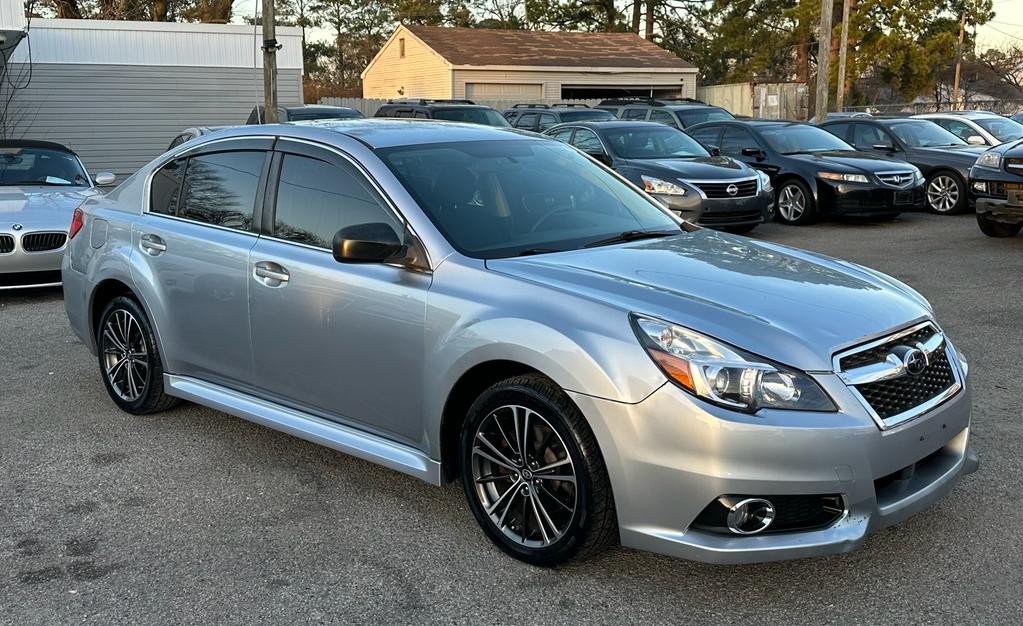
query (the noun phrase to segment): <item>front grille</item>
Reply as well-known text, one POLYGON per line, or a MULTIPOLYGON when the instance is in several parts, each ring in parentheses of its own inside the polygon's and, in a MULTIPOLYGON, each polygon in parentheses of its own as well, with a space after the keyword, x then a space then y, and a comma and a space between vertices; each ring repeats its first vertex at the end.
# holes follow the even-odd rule
POLYGON ((925 341, 935 334, 934 327, 926 326, 908 335, 891 340, 871 348, 842 357, 839 363, 841 370, 847 371, 853 368, 874 363, 883 362, 891 349, 899 345, 914 345, 925 341))
POLYGON ((763 222, 763 214, 759 211, 744 211, 746 212, 709 213, 705 213, 700 216, 698 223, 705 226, 726 226, 738 224, 745 224, 763 222))
POLYGON ((67 233, 32 233, 25 235, 22 239, 22 247, 25 252, 41 252, 59 249, 65 244, 67 237, 67 233))
POLYGON ((1023 176, 1023 157, 1009 157, 1005 159, 1005 169, 1009 172, 1018 175, 1023 176))
POLYGON ((1005 182, 988 182, 988 192, 990 196, 997 198, 1003 199, 1007 198, 1007 190, 1005 182))
POLYGON ((751 197, 756 195, 758 190, 758 184, 757 179, 750 179, 737 182, 702 182, 692 183, 698 188, 710 199, 721 199, 751 197), (735 187, 736 193, 734 194, 729 193, 728 190, 731 185, 735 187))
POLYGON ((892 187, 903 188, 909 186, 912 182, 915 174, 911 171, 893 171, 877 173, 878 179, 883 183, 892 187))
POLYGON ((910 410, 937 396, 954 385, 956 381, 950 363, 943 347, 932 355, 930 364, 920 375, 905 375, 898 378, 855 386, 859 393, 881 419, 886 419, 910 410))
POLYGON ((5 254, 10 253, 14 251, 14 238, 9 235, 0 235, 0 254, 5 254))

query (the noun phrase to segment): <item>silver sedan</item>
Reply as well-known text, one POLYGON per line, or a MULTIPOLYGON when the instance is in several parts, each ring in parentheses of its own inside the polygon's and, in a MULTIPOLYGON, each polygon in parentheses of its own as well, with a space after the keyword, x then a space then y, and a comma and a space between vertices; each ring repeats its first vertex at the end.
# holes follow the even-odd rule
POLYGON ((155 413, 183 400, 197 402, 439 484, 459 479, 478 524, 502 551, 530 563, 547 566, 593 553, 612 543, 716 563, 750 562, 841 553, 862 545, 867 534, 928 508, 978 465, 969 445, 971 404, 966 364, 919 293, 891 278, 855 264, 692 226, 605 167, 565 144, 519 131, 430 121, 364 120, 300 126, 264 126, 215 132, 159 157, 108 197, 90 199, 80 210, 84 226, 70 244, 63 269, 66 308, 72 327, 95 356, 112 402, 131 414, 155 413))
POLYGON ((98 174, 95 182, 89 176, 77 155, 62 145, 44 141, 9 140, 0 142, 0 290, 29 287, 60 285, 60 265, 74 210, 87 198, 97 193, 96 184, 111 184, 114 179, 113 174, 98 174))

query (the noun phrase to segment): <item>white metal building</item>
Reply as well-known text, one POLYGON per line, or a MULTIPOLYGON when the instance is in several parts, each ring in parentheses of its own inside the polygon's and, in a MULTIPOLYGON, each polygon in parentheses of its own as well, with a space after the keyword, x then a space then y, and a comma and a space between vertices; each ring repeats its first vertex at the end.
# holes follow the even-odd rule
MULTIPOLYGON (((186 127, 243 124, 253 106, 262 101, 262 35, 251 26, 180 23, 80 20, 32 19, 28 25, 28 37, 14 49, 0 101, 2 107, 16 85, 8 110, 3 111, 1 130, 7 138, 43 139, 64 143, 79 153, 91 172, 112 171, 121 179, 164 151, 175 136, 186 127)), ((302 61, 300 28, 278 27, 276 36, 283 47, 278 54, 279 100, 282 105, 302 104, 302 61)), ((9 5, 21 6, 20 0, 0 0, 0 30, 17 28, 18 11, 12 11, 9 5)))

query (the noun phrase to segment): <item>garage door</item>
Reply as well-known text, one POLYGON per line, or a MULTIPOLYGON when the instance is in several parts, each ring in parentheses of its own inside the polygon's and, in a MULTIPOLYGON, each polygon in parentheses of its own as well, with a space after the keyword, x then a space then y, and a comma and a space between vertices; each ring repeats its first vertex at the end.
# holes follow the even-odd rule
POLYGON ((466 83, 465 95, 469 99, 538 99, 542 98, 542 84, 486 83, 466 83))

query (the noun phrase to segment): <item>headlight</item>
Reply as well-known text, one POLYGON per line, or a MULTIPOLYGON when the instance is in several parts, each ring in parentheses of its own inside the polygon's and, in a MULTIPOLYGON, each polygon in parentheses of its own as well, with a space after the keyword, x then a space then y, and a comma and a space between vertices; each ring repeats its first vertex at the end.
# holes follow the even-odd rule
POLYGON ((819 172, 818 175, 821 178, 843 182, 862 183, 867 183, 868 181, 867 177, 862 174, 836 173, 829 172, 819 172))
POLYGON ((761 190, 766 191, 772 191, 773 189, 770 178, 765 172, 757 170, 757 174, 760 182, 760 186, 761 190))
POLYGON ((913 170, 914 176, 914 182, 921 182, 924 178, 922 171, 916 166, 910 165, 911 169, 913 170))
POLYGON ((659 179, 654 177, 645 176, 641 176, 644 186, 645 191, 652 194, 673 195, 683 196, 686 192, 685 188, 677 184, 659 179))
POLYGON ((977 159, 976 164, 981 166, 996 169, 1001 168, 1002 158, 1000 154, 992 151, 989 151, 984 153, 977 159))
POLYGON ((817 411, 837 411, 835 405, 818 384, 807 375, 772 363, 691 330, 656 319, 633 315, 632 320, 637 335, 653 360, 672 381, 694 395, 719 405, 751 413, 763 408, 817 411))

